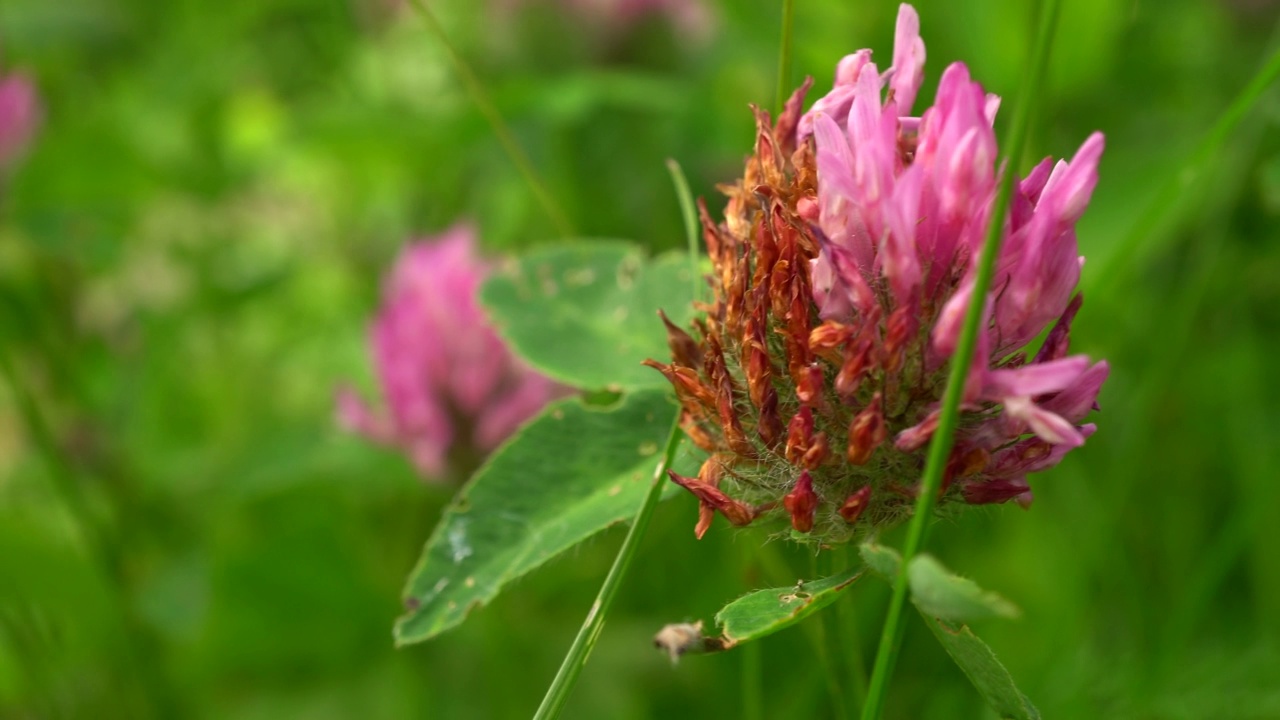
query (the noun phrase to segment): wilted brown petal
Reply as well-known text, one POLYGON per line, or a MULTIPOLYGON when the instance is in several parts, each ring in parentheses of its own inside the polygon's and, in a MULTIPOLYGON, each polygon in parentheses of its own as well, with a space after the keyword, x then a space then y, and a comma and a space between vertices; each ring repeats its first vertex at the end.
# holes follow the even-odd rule
POLYGON ((702 367, 702 352, 698 345, 689 334, 672 323, 664 311, 660 309, 658 313, 667 330, 668 338, 668 345, 675 363, 691 369, 697 369, 702 367))
POLYGON ((790 513, 792 525, 795 530, 802 533, 809 533, 813 528, 818 499, 812 488, 812 478, 807 470, 801 472, 792 491, 784 497, 783 503, 786 510, 790 513))
POLYGON ((856 416, 850 425, 847 457, 850 463, 856 465, 863 465, 870 459, 875 450, 887 438, 887 429, 882 409, 881 395, 877 391, 869 405, 856 416))
POLYGON ((803 405, 788 424, 788 435, 785 454, 786 459, 793 464, 799 464, 802 458, 812 443, 814 428, 814 420, 812 408, 803 405))
POLYGON ((841 506, 838 511, 841 516, 849 524, 855 524, 859 518, 868 506, 872 491, 871 487, 868 485, 862 487, 850 495, 841 506))
MULTIPOLYGON (((701 502, 705 503, 721 513, 735 526, 744 526, 750 524, 754 516, 752 509, 747 505, 731 498, 717 488, 697 479, 685 477, 669 470, 668 474, 672 481, 685 488, 697 497, 701 502)), ((700 523, 701 532, 705 533, 706 528, 702 527, 700 523)))

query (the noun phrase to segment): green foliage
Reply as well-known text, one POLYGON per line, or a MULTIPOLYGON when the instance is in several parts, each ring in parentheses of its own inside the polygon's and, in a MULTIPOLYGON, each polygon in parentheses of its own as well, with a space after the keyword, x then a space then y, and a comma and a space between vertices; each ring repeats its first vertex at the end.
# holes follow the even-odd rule
MULTIPOLYGON (((404 242, 470 218, 489 253, 527 248, 557 235, 420 20, 390 1, 6 0, 0 3, 0 68, 23 67, 36 79, 46 110, 35 145, 0 181, 0 338, 124 561, 123 588, 109 581, 53 485, 6 382, 0 394, 0 716, 103 718, 529 718, 609 567, 624 529, 616 526, 522 579, 465 623, 429 643, 396 650, 387 635, 406 579, 453 489, 423 483, 400 455, 340 434, 330 420, 335 383, 372 387, 367 327, 391 264, 404 242), (168 678, 179 709, 168 714, 142 681, 144 663, 168 678), (126 637, 143 629, 155 642, 138 663, 126 637), (500 691, 477 690, 477 678, 500 679, 500 691)), ((1276 9, 1257 2, 1086 0, 1065 4, 1045 105, 1028 144, 1029 159, 1068 155, 1095 128, 1108 136, 1096 194, 1078 229, 1086 303, 1072 330, 1072 350, 1112 361, 1096 435, 1055 470, 1032 477, 1036 504, 968 513, 935 528, 929 548, 1019 602, 1024 621, 983 625, 982 633, 1047 718, 1280 718, 1280 444, 1280 242, 1280 145, 1270 88, 1225 132, 1207 135, 1269 56, 1276 9), (1157 197, 1164 182, 1180 182, 1191 159, 1200 178, 1174 201, 1157 197)), ((677 158, 713 216, 723 202, 713 184, 733 180, 755 137, 747 104, 772 105, 777 68, 779 4, 773 0, 707 0, 712 31, 690 40, 656 17, 635 31, 563 13, 564 2, 521 2, 522 13, 495 15, 486 1, 430 3, 575 227, 586 236, 631 238, 653 255, 684 246, 680 215, 662 159, 677 158)), ((696 501, 682 495, 660 506, 564 716, 623 718, 717 718, 742 710, 745 652, 708 657, 673 671, 649 645, 654 629, 681 612, 708 618, 736 591, 813 578, 805 552, 774 542, 781 568, 759 569, 756 534, 722 524, 695 543, 696 501)), ((1025 63, 1034 3, 917 1, 929 58, 921 99, 929 99, 946 62, 961 58, 989 91, 1009 97, 1025 63)), ((811 100, 829 87, 838 57, 867 46, 886 70, 898 1, 795 4, 794 78, 815 77, 811 100)), ((935 639, 911 621, 886 715, 907 718, 971 718, 990 712, 935 639)), ((759 717, 832 717, 804 632, 782 632, 746 646, 760 652, 759 717)), ((868 658, 883 611, 872 583, 836 604, 848 617, 840 638, 844 659, 868 658)), ((1002 140, 1009 107, 995 121, 1002 140)))
POLYGON ((833 576, 817 580, 797 582, 794 586, 757 590, 741 597, 722 608, 715 616, 716 622, 720 626, 726 648, 759 639, 795 624, 825 608, 833 602, 862 575, 860 568, 853 568, 833 576))
POLYGON ((1011 675, 996 657, 992 650, 965 625, 954 626, 942 620, 931 617, 922 611, 922 618, 943 647, 990 706, 1002 719, 1019 720, 1038 720, 1040 715, 1031 703, 1016 687, 1011 675))
MULTIPOLYGON (((404 595, 409 612, 396 623, 395 635, 398 645, 426 640, 462 622, 470 612, 492 600, 503 587, 608 526, 634 516, 651 485, 674 410, 663 390, 627 394, 614 409, 598 410, 571 398, 553 404, 496 452, 446 509, 408 582, 404 595)), ((687 456, 675 468, 686 473, 696 466, 696 460, 687 456)))
MULTIPOLYGON (((1011 617, 1017 614, 1017 609, 1004 599, 983 590, 970 580, 953 575, 937 560, 926 554, 914 557, 908 571, 911 599, 925 623, 989 706, 1003 718, 1018 720, 1037 720, 1040 716, 1028 699, 1018 690, 1011 676, 989 647, 964 624, 953 625, 997 616, 1011 617)), ((902 561, 899 554, 890 547, 869 542, 860 546, 861 556, 875 574, 891 584, 902 561)))
POLYGON ((900 555, 890 547, 873 542, 867 542, 860 545, 859 550, 860 555, 869 568, 883 579, 891 582, 896 574, 900 563, 900 555))
POLYGON ((641 248, 615 241, 549 247, 527 254, 485 283, 481 297, 502 334, 531 365, 563 383, 583 388, 634 389, 669 385, 661 374, 640 364, 645 359, 667 360, 666 332, 655 312, 662 308, 677 325, 685 325, 692 314, 690 261, 685 254, 671 253, 647 261, 641 248))
POLYGON ((1020 614, 1016 606, 993 592, 985 591, 971 580, 953 574, 934 558, 926 553, 912 559, 908 572, 912 600, 924 615, 952 622, 972 622, 995 617, 1015 618, 1020 614))

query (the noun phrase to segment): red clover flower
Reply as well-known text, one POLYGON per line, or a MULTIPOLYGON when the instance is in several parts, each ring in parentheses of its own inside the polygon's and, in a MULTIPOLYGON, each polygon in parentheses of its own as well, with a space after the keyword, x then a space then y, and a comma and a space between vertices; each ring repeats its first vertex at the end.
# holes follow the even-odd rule
MULTIPOLYGON (((673 358, 669 364, 647 361, 671 380, 682 406, 682 428, 710 456, 696 478, 670 475, 700 500, 699 538, 717 511, 737 526, 786 517, 795 535, 839 543, 900 520, 911 512, 952 355, 972 292, 976 263, 998 183, 997 146, 992 126, 1000 98, 986 93, 961 62, 946 67, 933 104, 916 117, 910 113, 923 77, 925 53, 915 9, 903 4, 898 17, 893 65, 882 73, 864 49, 839 61, 833 89, 801 114, 809 80, 791 97, 776 122, 758 108, 755 150, 737 184, 721 187, 729 199, 720 223, 700 207, 703 235, 712 263, 713 298, 690 333, 667 322, 673 358)), ((1069 328, 1082 300, 1075 290, 1082 268, 1074 228, 1094 189, 1104 137, 1095 132, 1068 162, 1047 158, 1017 182, 980 333, 976 360, 967 380, 956 441, 944 477, 939 506, 1032 501, 1027 474, 1052 467, 1096 430, 1083 423, 1108 373, 1108 364, 1068 353, 1069 328), (1052 324, 1041 345, 1030 346, 1052 324)))

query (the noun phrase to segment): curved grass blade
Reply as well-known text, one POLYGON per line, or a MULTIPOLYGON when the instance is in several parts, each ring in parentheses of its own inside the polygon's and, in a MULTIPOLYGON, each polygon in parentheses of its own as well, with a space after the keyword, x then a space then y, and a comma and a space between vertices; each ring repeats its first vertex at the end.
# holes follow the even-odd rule
POLYGON ((535 715, 534 720, 549 720, 558 717, 603 629, 604 620, 645 532, 664 490, 674 488, 667 481, 667 470, 672 467, 676 450, 683 435, 679 428, 678 413, 670 425, 662 460, 654 469, 648 492, 598 594, 535 715))
MULTIPOLYGON (((602 631, 605 618, 640 543, 664 490, 672 487, 666 483, 667 471, 672 467, 676 450, 683 436, 679 424, 679 412, 670 423, 662 460, 654 470, 650 488, 583 624, 573 642, 535 714, 535 720, 550 720, 559 716, 584 666, 602 631)), ((672 173, 685 213, 685 219, 689 242, 689 250, 685 272, 690 283, 691 296, 678 307, 686 313, 691 311, 690 304, 698 293, 698 265, 695 232, 691 214, 692 200, 682 174, 674 161, 669 161, 668 166, 672 173)))
POLYGON ((438 19, 424 0, 410 0, 426 21, 430 30, 445 49, 469 96, 484 116, 507 155, 530 188, 541 207, 562 235, 568 237, 575 234, 572 223, 548 190, 536 171, 532 162, 516 140, 500 113, 484 89, 483 85, 449 39, 438 19))
POLYGON ((1185 200, 1202 187, 1204 176, 1252 109, 1258 106, 1280 75, 1280 48, 1277 48, 1226 109, 1178 171, 1170 174, 1130 231, 1122 236, 1106 255, 1094 262, 1085 284, 1088 292, 1108 292, 1122 281, 1126 273, 1143 266, 1152 250, 1178 226, 1185 214, 1180 209, 1190 204, 1185 200))

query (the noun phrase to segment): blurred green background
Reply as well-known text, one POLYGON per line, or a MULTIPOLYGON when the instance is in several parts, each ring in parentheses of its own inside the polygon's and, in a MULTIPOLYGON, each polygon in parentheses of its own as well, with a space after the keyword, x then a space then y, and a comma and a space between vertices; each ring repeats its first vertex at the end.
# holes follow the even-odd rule
MULTIPOLYGON (((345 380, 373 389, 365 332, 383 277, 402 242, 472 218, 489 250, 516 250, 557 237, 419 15, 394 0, 181 0, 4 0, 0 5, 0 68, 30 70, 45 104, 45 124, 0 198, 0 342, 23 391, 0 385, 0 716, 18 718, 518 718, 532 715, 622 539, 615 528, 510 588, 462 627, 433 642, 395 651, 390 632, 403 582, 450 491, 421 483, 405 459, 336 431, 332 388, 345 380), (31 396, 45 427, 30 427, 18 402, 31 396)), ((1280 173, 1280 106, 1267 94, 1191 183, 1182 165, 1269 54, 1279 10, 1268 1, 1076 0, 1065 5, 1031 155, 1070 155, 1093 128, 1105 131, 1108 146, 1094 203, 1080 224, 1086 303, 1074 330, 1075 348, 1113 363, 1095 436, 1054 471, 1033 477, 1036 506, 975 511, 933 533, 930 548, 950 566, 1020 604, 1023 619, 977 626, 1047 718, 1280 718, 1280 173), (1188 179, 1187 191, 1155 208, 1156 190, 1172 179, 1188 179)), ((715 182, 733 179, 752 143, 750 103, 773 106, 780 10, 776 0, 705 1, 701 20, 671 24, 660 13, 632 23, 546 0, 446 0, 432 4, 580 235, 631 238, 656 249, 683 244, 677 205, 662 160, 674 156, 716 208, 715 182)), ((764 717, 830 717, 832 702, 811 641, 818 632, 849 667, 871 662, 888 591, 869 581, 846 596, 837 612, 743 650, 670 664, 649 642, 663 623, 704 618, 743 591, 810 575, 809 559, 785 549, 791 568, 763 570, 753 555, 760 536, 718 525, 696 543, 692 497, 663 505, 565 715, 574 718, 739 717, 754 661, 760 664, 764 717)), ((945 63, 963 59, 992 92, 1012 93, 1028 50, 1032 11, 1021 0, 920 1, 929 98, 945 63)), ((794 82, 811 73, 824 93, 841 55, 868 46, 889 64, 895 2, 797 2, 794 82)), ((889 718, 982 718, 988 711, 923 626, 912 621, 891 693, 889 718)), ((846 666, 841 691, 856 704, 857 684, 846 666)))

